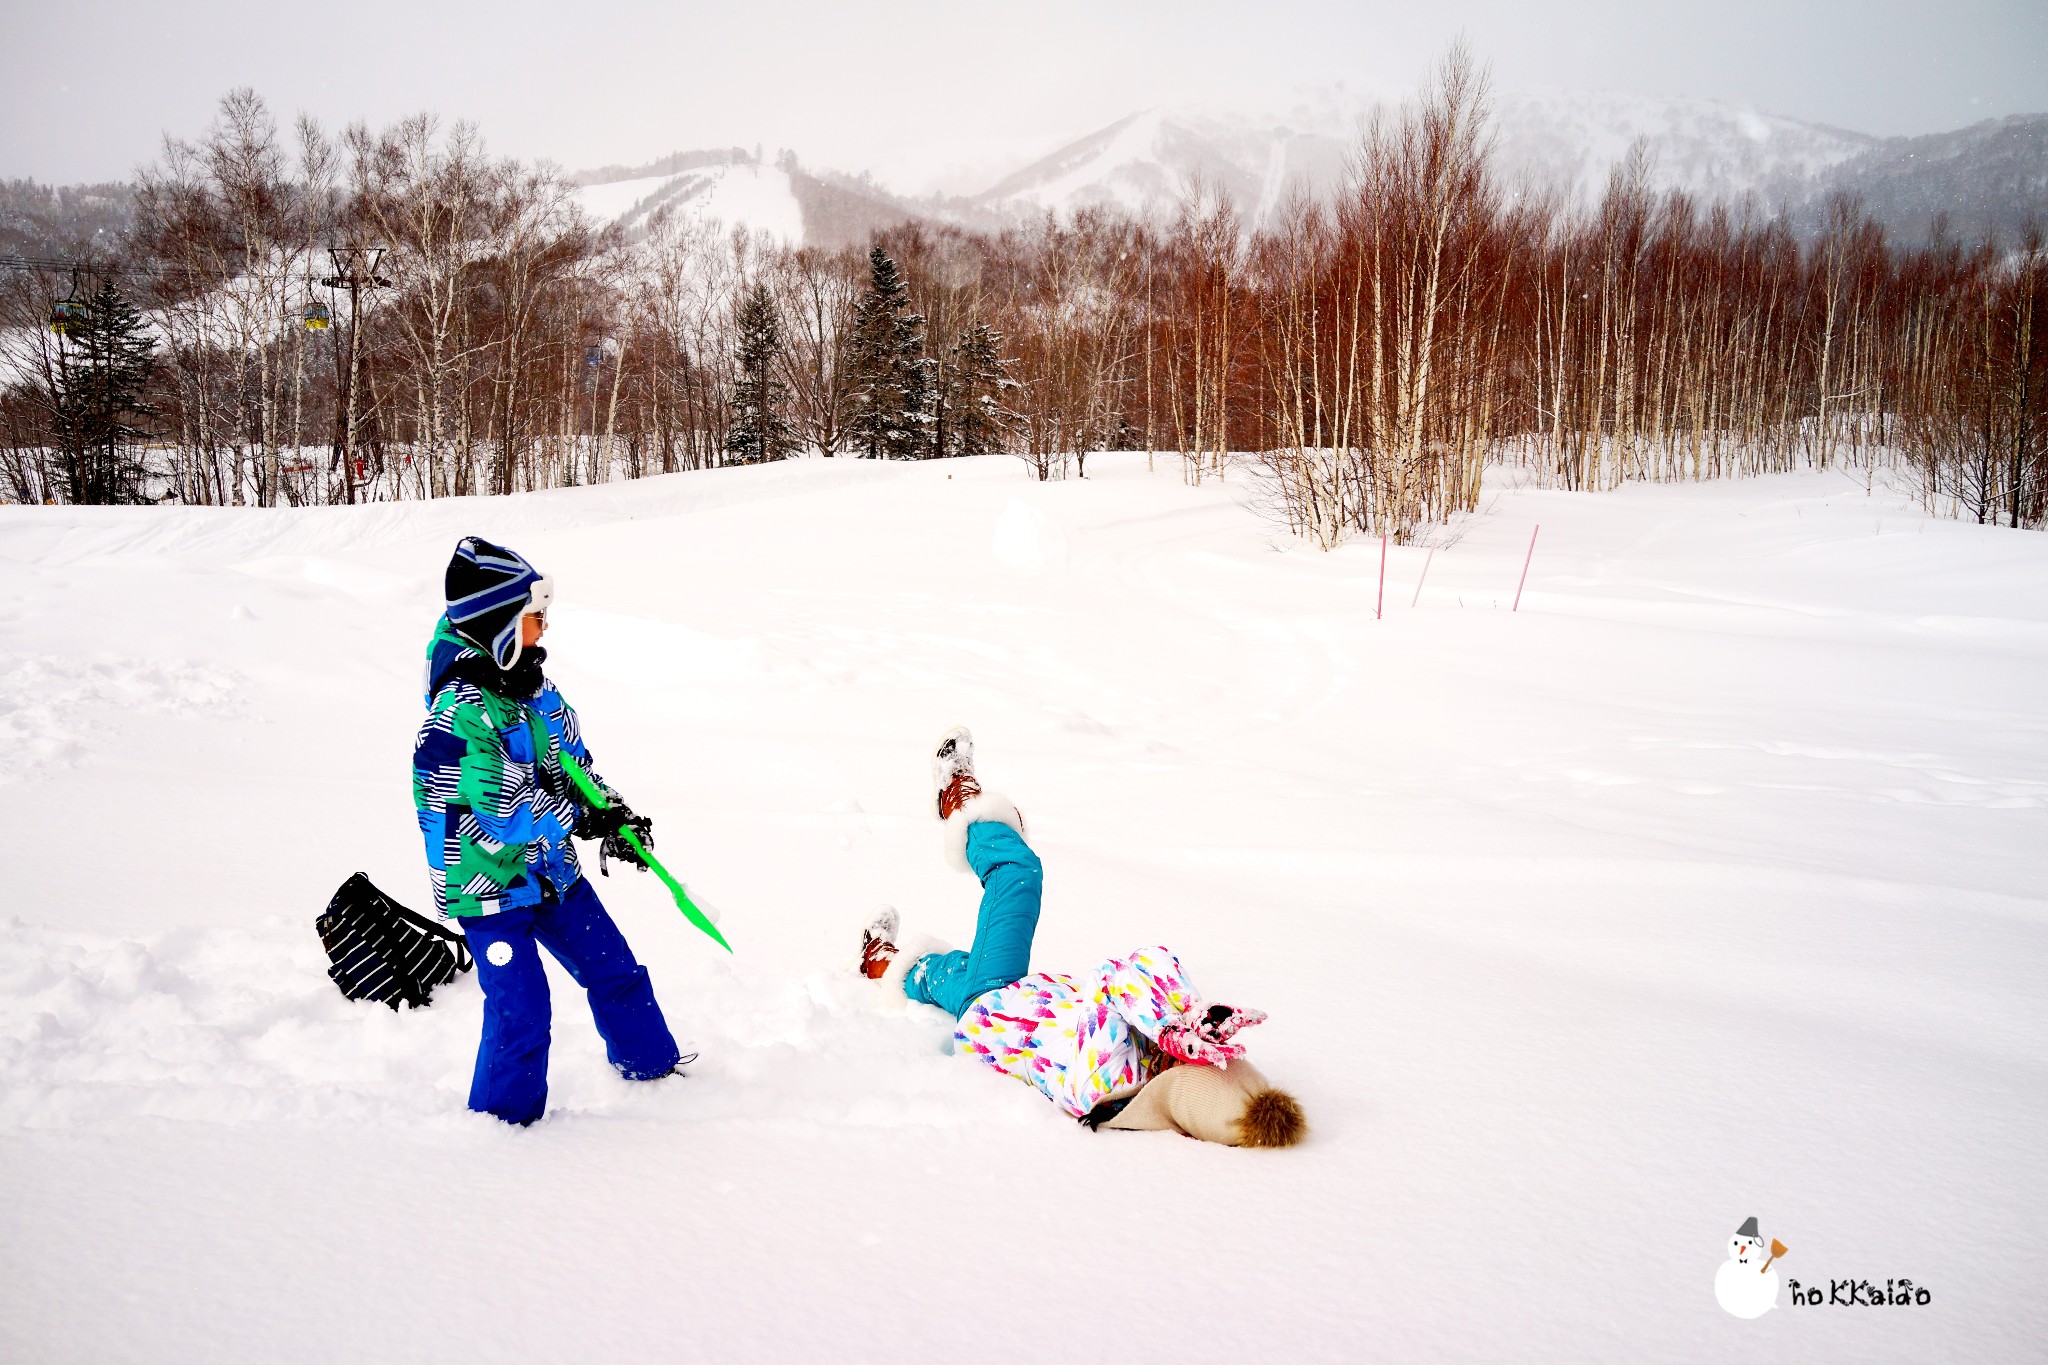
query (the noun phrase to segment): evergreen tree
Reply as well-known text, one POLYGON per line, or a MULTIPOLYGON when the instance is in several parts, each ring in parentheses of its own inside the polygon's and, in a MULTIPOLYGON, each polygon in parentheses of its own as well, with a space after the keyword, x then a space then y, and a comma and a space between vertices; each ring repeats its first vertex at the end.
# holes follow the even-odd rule
POLYGON ((1021 386, 1009 373, 1016 361, 1000 356, 1002 336, 978 320, 960 333, 952 350, 944 397, 946 454, 966 456, 1001 452, 1022 418, 1007 406, 1011 394, 1021 386))
POLYGON ((902 353, 903 395, 903 458, 918 459, 932 458, 942 453, 935 448, 934 437, 938 396, 934 379, 935 361, 923 355, 925 318, 921 315, 912 315, 909 321, 914 324, 902 353))
POLYGON ((779 324, 772 296, 766 284, 759 282, 742 296, 735 315, 737 377, 733 384, 731 400, 732 415, 725 448, 739 463, 755 463, 787 457, 796 447, 793 431, 784 414, 787 386, 775 376, 774 368, 781 346, 779 324))
POLYGON ((914 459, 931 455, 932 398, 929 360, 922 357, 924 317, 910 311, 909 294, 893 260, 878 246, 870 252, 871 278, 869 289, 856 307, 849 357, 854 414, 848 427, 854 443, 872 457, 914 459))
POLYGON ((52 376, 53 433, 63 457, 71 501, 84 505, 141 502, 146 471, 135 450, 148 435, 140 424, 157 415, 145 395, 156 368, 155 344, 140 313, 108 282, 104 282, 65 329, 52 376))

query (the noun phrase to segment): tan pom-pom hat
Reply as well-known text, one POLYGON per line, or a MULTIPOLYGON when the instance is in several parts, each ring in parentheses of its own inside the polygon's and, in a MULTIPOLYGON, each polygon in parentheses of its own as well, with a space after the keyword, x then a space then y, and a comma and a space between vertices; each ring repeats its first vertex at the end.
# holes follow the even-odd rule
POLYGON ((1300 1106, 1293 1097, 1277 1089, 1249 1062, 1238 1058, 1226 1068, 1191 1064, 1174 1066, 1146 1083, 1120 1112, 1102 1124, 1103 1128, 1148 1131, 1177 1131, 1185 1135, 1230 1146, 1281 1147, 1295 1145, 1307 1130, 1300 1106))

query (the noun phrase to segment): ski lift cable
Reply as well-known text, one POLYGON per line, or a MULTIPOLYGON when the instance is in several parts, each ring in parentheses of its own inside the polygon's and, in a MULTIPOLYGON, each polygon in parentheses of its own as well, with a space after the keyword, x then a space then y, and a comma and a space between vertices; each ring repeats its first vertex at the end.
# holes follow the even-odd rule
POLYGON ((166 265, 150 267, 127 266, 57 258, 0 254, 0 269, 39 273, 65 273, 101 276, 119 275, 146 278, 163 278, 182 276, 189 280, 203 280, 213 278, 208 273, 193 267, 166 265))
MULTIPOLYGON (((0 269, 43 274, 68 274, 72 283, 68 297, 51 304, 50 330, 64 336, 82 321, 85 305, 79 297, 80 274, 104 279, 115 276, 149 279, 183 278, 187 283, 211 279, 206 273, 191 267, 177 266, 139 267, 0 253, 0 269)), ((331 310, 315 298, 302 309, 302 324, 310 331, 327 331, 331 321, 331 310)), ((332 288, 344 282, 339 279, 326 279, 322 283, 332 288)), ((386 286, 389 282, 379 277, 367 282, 379 286, 386 286)))

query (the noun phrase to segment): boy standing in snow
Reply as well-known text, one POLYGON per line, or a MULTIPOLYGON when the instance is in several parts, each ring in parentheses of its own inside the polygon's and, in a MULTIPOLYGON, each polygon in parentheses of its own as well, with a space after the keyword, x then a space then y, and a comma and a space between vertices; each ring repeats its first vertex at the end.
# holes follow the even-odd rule
POLYGON ((1142 948, 1098 967, 1084 978, 1027 971, 1044 886, 1041 862, 1026 841, 1023 817, 1009 799, 983 790, 974 771, 972 735, 958 726, 943 735, 932 759, 937 808, 955 866, 976 872, 984 889, 971 950, 950 952, 930 941, 899 951, 897 914, 885 907, 863 931, 862 973, 900 988, 909 999, 943 1008, 959 1021, 955 1047, 1039 1090, 1065 1112, 1094 1128, 1170 1130, 1227 1146, 1289 1146, 1306 1130, 1298 1103, 1253 1069, 1233 1035, 1267 1017, 1258 1011, 1204 1003, 1187 981, 1176 956, 1164 947, 1142 948))
POLYGON ((547 652, 538 646, 553 585, 513 551, 470 536, 459 544, 445 575, 446 610, 429 645, 426 690, 428 714, 415 740, 413 790, 439 910, 462 923, 485 997, 483 1029, 468 1106, 523 1127, 544 1113, 552 1002, 537 947, 545 945, 584 989, 612 1065, 630 1080, 651 1080, 672 1073, 680 1061, 678 1049, 655 999, 649 978, 582 874, 570 836, 601 839, 603 854, 640 863, 619 832, 628 825, 649 845, 651 821, 636 816, 599 781, 614 805, 602 812, 581 804, 563 768, 564 753, 590 769, 575 713, 541 671, 547 652))

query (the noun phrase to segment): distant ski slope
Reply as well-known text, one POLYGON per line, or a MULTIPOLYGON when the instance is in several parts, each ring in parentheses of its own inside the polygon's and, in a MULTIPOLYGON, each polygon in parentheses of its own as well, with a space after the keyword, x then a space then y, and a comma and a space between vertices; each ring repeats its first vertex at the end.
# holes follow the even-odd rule
POLYGON ((650 217, 663 208, 733 227, 744 227, 790 245, 804 244, 803 214, 787 173, 773 165, 727 164, 692 169, 672 175, 646 177, 585 187, 576 192, 584 209, 600 221, 617 221, 630 230, 644 226, 650 217))

